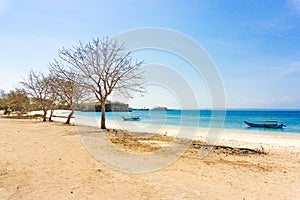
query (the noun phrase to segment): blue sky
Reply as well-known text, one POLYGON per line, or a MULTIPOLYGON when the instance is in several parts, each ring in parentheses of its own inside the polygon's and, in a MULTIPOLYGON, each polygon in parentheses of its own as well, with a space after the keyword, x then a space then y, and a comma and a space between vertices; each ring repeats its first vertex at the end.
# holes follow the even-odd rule
MULTIPOLYGON (((57 55, 58 49, 65 47, 70 47, 80 41, 87 42, 96 37, 112 36, 124 31, 144 27, 158 27, 172 29, 182 33, 192 38, 206 50, 216 65, 223 80, 226 94, 226 105, 230 108, 300 108, 300 0, 273 1, 267 0, 251 0, 247 1, 215 0, 200 1, 160 0, 89 1, 65 0, 26 0, 22 1, 10 0, 0 0, 0 65, 1 69, 0 80, 0 89, 7 91, 13 88, 22 77, 26 77, 30 70, 46 72, 48 65, 57 55)), ((169 102, 157 101, 157 105, 176 106, 169 102)), ((142 106, 138 98, 131 102, 137 106, 142 106)), ((210 102, 204 102, 201 107, 209 107, 210 102)), ((151 103, 151 97, 146 97, 145 102, 151 103)), ((155 93, 155 89, 150 89, 151 93, 155 93)))

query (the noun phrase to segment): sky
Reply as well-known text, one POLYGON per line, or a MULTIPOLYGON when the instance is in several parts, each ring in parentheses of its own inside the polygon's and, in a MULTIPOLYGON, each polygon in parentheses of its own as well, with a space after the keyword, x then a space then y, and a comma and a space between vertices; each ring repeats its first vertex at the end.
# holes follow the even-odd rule
MULTIPOLYGON (((58 50, 64 47, 69 48, 81 41, 85 43, 95 38, 111 37, 128 30, 147 27, 154 27, 174 30, 187 36, 203 47, 214 63, 222 79, 225 91, 227 108, 257 108, 280 109, 300 109, 300 0, 284 0, 280 1, 262 0, 207 0, 191 1, 171 0, 134 0, 112 1, 46 0, 26 0, 22 1, 10 0, 0 0, 0 88, 7 92, 15 88, 20 80, 28 75, 31 70, 47 73, 49 63, 58 56, 58 50)), ((148 92, 143 98, 138 96, 128 102, 135 107, 151 107, 158 106, 179 107, 178 99, 175 93, 156 84, 148 86, 148 92)), ((205 80, 186 73, 185 77, 192 88, 199 103, 197 107, 202 108, 207 108, 211 107, 210 91, 205 87, 205 80)), ((191 67, 186 63, 170 56, 156 55, 137 52, 137 56, 145 56, 146 62, 163 63, 176 69, 178 73, 184 74, 184 70, 180 68, 181 64, 191 67), (171 58, 167 63, 166 58, 171 58)))

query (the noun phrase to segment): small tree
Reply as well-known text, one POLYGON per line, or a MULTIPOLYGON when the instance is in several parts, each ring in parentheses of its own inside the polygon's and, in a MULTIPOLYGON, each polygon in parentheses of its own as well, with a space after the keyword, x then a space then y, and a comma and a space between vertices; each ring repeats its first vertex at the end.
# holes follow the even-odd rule
POLYGON ((52 122, 52 116, 54 111, 57 107, 58 106, 57 104, 59 99, 59 95, 57 91, 57 89, 59 86, 57 83, 57 78, 54 76, 50 74, 48 78, 49 90, 50 91, 49 95, 49 99, 51 99, 51 102, 49 102, 49 107, 50 111, 49 122, 52 122))
POLYGON ((11 90, 10 93, 6 94, 6 104, 14 111, 18 111, 19 113, 17 114, 21 115, 28 109, 29 105, 30 102, 28 97, 25 91, 21 89, 17 89, 15 90, 11 90))
POLYGON ((60 63, 56 60, 54 62, 50 64, 50 71, 53 77, 55 77, 55 82, 54 80, 53 85, 59 98, 60 102, 63 102, 64 106, 65 106, 72 111, 71 112, 68 116, 66 123, 66 124, 70 124, 71 119, 74 114, 75 105, 76 105, 89 99, 89 96, 85 87, 82 87, 81 84, 76 84, 78 83, 80 78, 76 72, 72 68, 68 68, 63 65, 64 64, 60 63))
POLYGON ((41 73, 38 73, 31 71, 27 79, 25 79, 19 83, 23 86, 23 87, 27 94, 31 97, 35 104, 39 106, 43 111, 44 112, 43 117, 43 121, 45 122, 46 120, 47 110, 49 110, 53 104, 54 100, 52 95, 52 91, 50 86, 51 80, 50 78, 41 73))
POLYGON ((117 90, 126 97, 132 97, 133 92, 137 92, 141 93, 144 92, 143 83, 144 85, 144 79, 140 70, 138 70, 143 63, 143 61, 134 60, 132 57, 132 52, 126 52, 124 44, 118 44, 116 40, 106 38, 102 40, 94 39, 89 43, 85 45, 81 43, 68 50, 64 48, 58 52, 61 60, 68 63, 69 71, 75 71, 78 75, 79 81, 75 80, 77 84, 85 88, 94 94, 96 98, 101 104, 101 128, 106 130, 105 119, 105 104, 109 95, 115 90, 117 90))
POLYGON ((5 90, 0 90, 0 110, 1 110, 5 109, 6 105, 5 101, 6 97, 6 95, 4 91, 5 90))

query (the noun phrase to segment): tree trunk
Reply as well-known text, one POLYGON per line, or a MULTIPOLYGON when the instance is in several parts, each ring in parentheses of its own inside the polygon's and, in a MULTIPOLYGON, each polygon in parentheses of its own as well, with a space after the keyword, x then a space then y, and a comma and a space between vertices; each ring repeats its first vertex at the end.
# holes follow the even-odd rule
POLYGON ((73 108, 71 112, 68 116, 68 118, 66 122, 64 123, 66 124, 70 124, 70 121, 74 113, 74 112, 73 108))
POLYGON ((43 110, 44 112, 43 118, 43 122, 47 122, 46 121, 47 110, 43 110))
POLYGON ((105 122, 105 102, 101 102, 101 129, 106 129, 105 122))
POLYGON ((51 109, 49 120, 49 122, 53 122, 52 119, 52 115, 54 111, 54 110, 51 109))

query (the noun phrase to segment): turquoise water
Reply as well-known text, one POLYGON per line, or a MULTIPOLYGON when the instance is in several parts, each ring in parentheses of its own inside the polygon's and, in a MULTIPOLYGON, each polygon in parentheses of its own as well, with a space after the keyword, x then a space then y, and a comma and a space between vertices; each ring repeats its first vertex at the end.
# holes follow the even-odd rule
MULTIPOLYGON (((121 116, 139 116, 142 120, 134 123, 138 123, 158 125, 182 126, 189 127, 201 127, 205 128, 209 127, 216 128, 222 127, 226 129, 231 129, 251 131, 268 132, 273 132, 277 134, 283 134, 287 133, 300 134, 300 111, 274 110, 232 110, 222 111, 214 110, 216 111, 208 110, 179 110, 157 111, 148 111, 119 112, 107 112, 105 117, 109 120, 119 121, 123 121, 121 116), (243 121, 258 122, 261 120, 279 120, 283 122, 288 127, 281 129, 275 129, 253 128, 248 127, 243 121)), ((79 112, 75 114, 82 117, 95 117, 95 112, 79 112)), ((96 116, 100 118, 101 114, 96 112, 96 116)))

